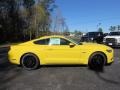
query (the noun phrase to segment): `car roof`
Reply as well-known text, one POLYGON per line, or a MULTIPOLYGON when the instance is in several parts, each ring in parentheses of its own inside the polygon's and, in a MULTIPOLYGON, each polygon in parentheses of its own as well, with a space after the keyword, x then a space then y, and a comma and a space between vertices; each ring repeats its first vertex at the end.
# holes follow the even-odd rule
POLYGON ((76 44, 78 44, 74 42, 68 38, 64 37, 66 36, 58 35, 49 35, 51 36, 46 36, 40 37, 36 39, 31 40, 26 42, 24 42, 24 44, 31 43, 33 43, 35 41, 45 39, 49 38, 53 38, 55 37, 58 38, 56 37, 61 38, 68 40, 73 43, 76 44))
POLYGON ((60 35, 51 35, 49 36, 45 36, 38 38, 41 39, 42 39, 54 37, 65 38, 64 36, 60 35))
POLYGON ((32 41, 36 41, 37 40, 50 38, 55 37, 67 39, 63 36, 61 35, 51 35, 49 36, 44 36, 31 40, 32 41))
POLYGON ((110 31, 113 32, 120 32, 120 31, 110 31))
POLYGON ((87 32, 90 33, 104 33, 102 32, 87 32))

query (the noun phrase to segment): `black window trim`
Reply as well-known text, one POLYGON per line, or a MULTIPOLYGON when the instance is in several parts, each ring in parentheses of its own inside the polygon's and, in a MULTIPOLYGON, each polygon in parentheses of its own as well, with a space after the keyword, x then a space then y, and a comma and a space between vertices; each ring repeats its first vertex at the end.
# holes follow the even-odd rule
POLYGON ((44 39, 40 39, 33 42, 34 44, 41 45, 49 45, 49 41, 48 44, 41 44, 37 43, 38 41, 45 40, 49 39, 50 42, 50 38, 46 38, 44 39))

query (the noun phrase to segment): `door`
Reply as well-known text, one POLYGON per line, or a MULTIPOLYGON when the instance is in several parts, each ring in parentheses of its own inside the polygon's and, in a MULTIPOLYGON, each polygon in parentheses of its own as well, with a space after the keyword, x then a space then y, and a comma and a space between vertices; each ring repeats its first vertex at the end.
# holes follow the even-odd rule
POLYGON ((46 60, 45 60, 47 64, 79 64, 80 63, 81 51, 79 45, 74 45, 76 46, 70 47, 70 45, 68 44, 73 43, 68 40, 67 39, 54 37, 55 38, 50 38, 49 44, 45 51, 46 55, 46 60))

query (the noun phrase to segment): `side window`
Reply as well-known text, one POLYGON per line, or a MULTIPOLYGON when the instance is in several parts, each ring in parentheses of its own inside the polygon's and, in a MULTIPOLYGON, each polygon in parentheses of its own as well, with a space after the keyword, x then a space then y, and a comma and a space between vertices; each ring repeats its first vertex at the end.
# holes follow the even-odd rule
POLYGON ((61 38, 60 41, 60 45, 69 45, 70 43, 70 41, 66 40, 61 38))
POLYGON ((53 38, 50 38, 49 46, 50 45, 60 45, 60 38, 55 38, 57 37, 53 38))
POLYGON ((48 45, 49 43, 49 39, 44 39, 36 41, 33 43, 43 45, 48 45))

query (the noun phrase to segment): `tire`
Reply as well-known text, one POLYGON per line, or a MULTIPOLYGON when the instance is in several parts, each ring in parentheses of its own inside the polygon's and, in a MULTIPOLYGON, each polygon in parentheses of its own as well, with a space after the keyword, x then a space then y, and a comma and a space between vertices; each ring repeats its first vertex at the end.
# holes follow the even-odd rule
POLYGON ((36 55, 30 53, 23 55, 23 57, 21 59, 21 63, 22 67, 28 70, 33 70, 37 69, 40 64, 39 61, 38 57, 36 55))
POLYGON ((93 53, 90 57, 89 60, 88 65, 90 69, 103 69, 104 66, 106 62, 106 57, 103 53, 99 52, 95 52, 97 53, 93 53))

